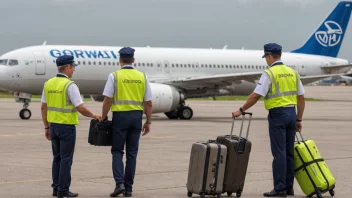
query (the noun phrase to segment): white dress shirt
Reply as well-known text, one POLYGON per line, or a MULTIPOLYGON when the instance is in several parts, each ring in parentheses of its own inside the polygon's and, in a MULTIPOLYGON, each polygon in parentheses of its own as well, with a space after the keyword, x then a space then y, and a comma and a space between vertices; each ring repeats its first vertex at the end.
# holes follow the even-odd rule
MULTIPOLYGON (((103 92, 103 95, 109 97, 109 98, 113 98, 115 90, 114 87, 114 77, 113 73, 110 73, 103 92)), ((152 94, 149 82, 147 75, 146 76, 146 90, 144 98, 144 101, 148 101, 152 100, 152 94)), ((130 65, 126 65, 122 67, 133 67, 130 65)))
MULTIPOLYGON (((79 89, 75 83, 71 83, 68 87, 67 89, 67 93, 69 97, 71 103, 76 107, 84 103, 83 102, 79 89)), ((43 89, 41 101, 42 103, 46 103, 46 98, 44 89, 43 89)), ((67 75, 60 73, 58 74, 63 75, 67 77, 68 79, 67 75)))
MULTIPOLYGON (((257 84, 256 88, 255 88, 254 92, 260 95, 265 97, 266 96, 270 86, 270 79, 267 73, 265 72, 263 72, 259 81, 257 84)), ((302 83, 300 79, 300 84, 298 90, 298 95, 303 95, 305 92, 302 83)), ((277 61, 272 64, 272 65, 278 62, 282 62, 281 61, 277 61)))

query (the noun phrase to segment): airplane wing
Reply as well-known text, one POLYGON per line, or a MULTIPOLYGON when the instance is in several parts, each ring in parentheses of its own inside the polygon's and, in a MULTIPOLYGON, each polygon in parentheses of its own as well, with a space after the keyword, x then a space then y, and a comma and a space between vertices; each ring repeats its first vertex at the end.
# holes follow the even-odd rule
POLYGON ((161 83, 170 85, 184 89, 211 88, 227 86, 232 84, 233 83, 241 83, 241 80, 249 81, 250 82, 255 83, 255 80, 259 80, 260 77, 263 72, 247 72, 243 73, 237 73, 223 74, 207 76, 191 77, 179 78, 171 80, 165 81, 160 81, 157 83, 161 83))
MULTIPOLYGON (((183 89, 190 90, 194 89, 211 88, 219 88, 227 86, 233 83, 238 83, 240 84, 242 80, 254 83, 257 83, 254 81, 259 79, 263 72, 246 72, 244 73, 238 73, 224 74, 207 76, 193 77, 178 78, 173 80, 154 80, 153 82, 166 84, 177 87, 183 89)), ((304 85, 327 78, 335 76, 340 76, 343 74, 339 73, 340 74, 328 74, 324 75, 306 76, 301 76, 301 80, 303 85, 304 85)))
POLYGON ((329 66, 322 66, 321 69, 323 70, 327 73, 339 73, 338 69, 339 70, 345 70, 347 68, 352 68, 352 64, 348 64, 346 65, 329 66))
POLYGON ((301 76, 301 80, 303 85, 304 85, 317 81, 327 78, 336 76, 340 76, 343 74, 326 74, 328 75, 323 75, 307 76, 301 76))

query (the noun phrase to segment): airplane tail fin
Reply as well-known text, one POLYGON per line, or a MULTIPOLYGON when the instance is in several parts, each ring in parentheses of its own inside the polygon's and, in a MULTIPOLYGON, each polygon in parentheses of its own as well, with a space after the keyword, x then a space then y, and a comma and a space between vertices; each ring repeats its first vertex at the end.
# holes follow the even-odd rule
POLYGON ((334 57, 337 57, 341 45, 348 25, 351 13, 352 7, 352 2, 345 1, 341 1, 334 9, 318 28, 311 36, 306 42, 303 46, 298 49, 291 51, 294 53, 300 53, 318 55, 334 57))

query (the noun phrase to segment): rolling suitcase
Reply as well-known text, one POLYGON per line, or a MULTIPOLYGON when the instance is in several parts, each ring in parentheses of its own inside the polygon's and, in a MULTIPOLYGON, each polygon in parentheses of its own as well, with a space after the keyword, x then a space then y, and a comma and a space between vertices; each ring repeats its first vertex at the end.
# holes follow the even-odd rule
POLYGON ((335 193, 334 190, 336 182, 332 173, 324 160, 321 156, 315 143, 313 140, 304 140, 300 132, 301 140, 300 142, 296 134, 297 141, 294 146, 294 159, 295 177, 301 188, 304 193, 309 197, 311 197, 315 194, 319 198, 321 198, 323 193, 329 192, 332 197, 335 193))
POLYGON ((227 192, 227 195, 230 196, 235 192, 237 197, 240 197, 242 193, 244 187, 245 179, 247 171, 248 163, 251 150, 252 144, 250 140, 248 140, 248 135, 252 117, 252 113, 245 112, 242 116, 242 122, 240 131, 239 136, 232 135, 234 126, 235 119, 233 119, 231 133, 230 135, 218 136, 215 142, 225 145, 227 148, 227 153, 225 174, 224 178, 223 187, 223 193, 227 192), (245 117, 245 114, 249 114, 249 120, 246 137, 244 138, 241 136, 242 134, 243 125, 245 117))
POLYGON ((95 146, 111 146, 112 144, 112 121, 107 120, 100 122, 98 120, 94 119, 92 119, 90 123, 89 133, 88 138, 88 143, 95 146))
POLYGON ((192 144, 189 166, 187 184, 186 186, 188 191, 187 196, 191 197, 193 193, 201 195, 201 197, 205 197, 205 195, 217 195, 218 198, 221 197, 222 191, 223 181, 225 170, 226 159, 227 149, 224 145, 218 144, 213 140, 210 140, 206 142, 197 142, 192 144))

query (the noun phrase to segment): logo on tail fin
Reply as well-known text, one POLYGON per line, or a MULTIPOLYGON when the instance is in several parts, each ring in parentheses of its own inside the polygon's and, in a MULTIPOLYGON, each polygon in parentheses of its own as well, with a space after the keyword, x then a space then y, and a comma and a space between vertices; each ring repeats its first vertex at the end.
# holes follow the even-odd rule
POLYGON ((340 25, 334 21, 325 21, 324 24, 327 30, 328 31, 318 31, 315 33, 315 37, 316 39, 322 46, 327 47, 331 47, 336 45, 340 43, 343 33, 343 31, 340 25))

